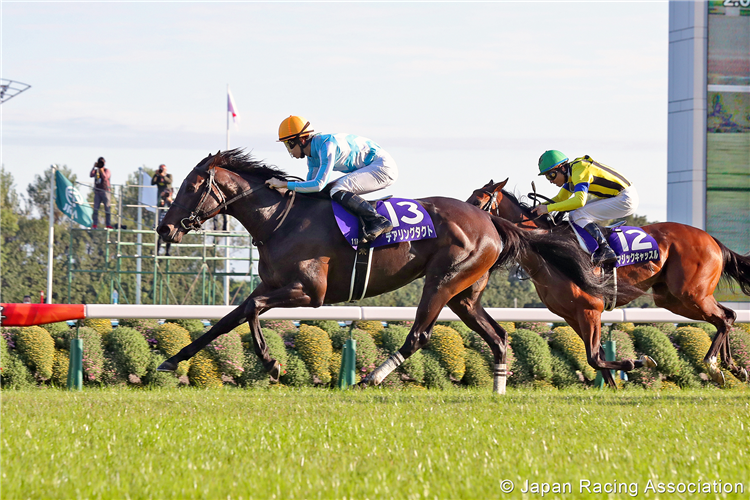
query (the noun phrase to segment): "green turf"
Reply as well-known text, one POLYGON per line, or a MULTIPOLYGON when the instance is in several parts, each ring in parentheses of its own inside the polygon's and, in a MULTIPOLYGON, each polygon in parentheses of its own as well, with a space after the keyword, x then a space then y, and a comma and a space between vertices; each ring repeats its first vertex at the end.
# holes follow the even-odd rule
POLYGON ((643 492, 649 481, 702 484, 714 481, 743 484, 744 493, 725 495, 721 498, 748 498, 750 487, 750 391, 731 390, 671 391, 510 391, 505 397, 494 397, 486 391, 347 391, 276 388, 269 390, 230 390, 202 391, 191 389, 157 391, 112 389, 71 392, 49 389, 2 392, 1 498, 228 498, 541 498, 541 494, 520 494, 525 482, 570 483, 573 492, 563 495, 546 494, 545 498, 630 498, 627 493, 611 496, 594 492, 595 484, 637 483, 639 498, 719 498, 717 494, 674 495, 643 492), (513 480, 516 489, 508 496, 500 492, 500 480, 513 480), (591 481, 591 493, 579 491, 581 479, 591 481))

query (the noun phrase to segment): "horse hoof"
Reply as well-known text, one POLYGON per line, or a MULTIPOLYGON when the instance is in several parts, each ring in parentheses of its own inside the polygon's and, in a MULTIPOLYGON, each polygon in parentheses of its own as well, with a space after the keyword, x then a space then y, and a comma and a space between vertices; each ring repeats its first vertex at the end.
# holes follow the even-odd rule
POLYGON ((176 371, 177 367, 177 363, 175 363, 169 360, 165 360, 157 369, 157 371, 162 372, 172 372, 176 371))
POLYGON ((268 370, 269 376, 272 383, 278 383, 281 375, 281 369, 282 369, 281 365, 278 361, 274 360, 274 364, 270 370, 268 370))
POLYGON ((654 359, 647 355, 642 355, 640 359, 640 360, 643 364, 644 367, 651 368, 656 368, 658 365, 656 361, 654 359))
POLYGON ((738 379, 744 383, 748 383, 750 380, 750 376, 749 376, 747 371, 745 368, 741 368, 739 372, 739 374, 738 379))
POLYGON ((360 389, 364 389, 368 387, 371 383, 369 376, 364 376, 360 381, 360 382, 355 384, 354 387, 356 387, 360 389))
POLYGON ((714 383, 715 383, 721 387, 724 387, 726 382, 725 377, 723 373, 720 369, 717 369, 714 371, 709 370, 709 374, 714 383))

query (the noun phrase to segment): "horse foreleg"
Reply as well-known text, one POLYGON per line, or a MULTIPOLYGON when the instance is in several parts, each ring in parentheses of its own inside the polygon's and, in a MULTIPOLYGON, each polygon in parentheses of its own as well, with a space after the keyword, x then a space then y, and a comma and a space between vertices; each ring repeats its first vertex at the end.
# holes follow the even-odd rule
POLYGON ((282 368, 279 362, 270 356, 269 349, 260 326, 259 315, 271 309, 279 307, 291 308, 296 307, 308 307, 322 304, 323 289, 318 289, 313 293, 301 283, 297 282, 290 285, 274 290, 258 287, 253 293, 245 305, 245 314, 251 330, 254 350, 256 354, 261 360, 272 381, 276 383, 282 374, 282 368), (313 299, 314 295, 319 299, 313 299))
POLYGON ((244 311, 246 303, 251 299, 249 297, 245 302, 220 319, 211 329, 182 349, 175 355, 163 362, 157 369, 159 371, 171 372, 176 370, 179 363, 193 357, 198 351, 202 349, 212 341, 221 335, 230 331, 240 325, 245 321, 246 315, 244 311))
POLYGON ((584 342, 587 354, 587 360, 590 366, 597 370, 601 371, 602 376, 609 386, 616 389, 616 382, 610 370, 617 370, 630 371, 635 368, 635 362, 632 360, 614 361, 606 361, 605 355, 601 342, 601 311, 593 308, 588 308, 581 310, 577 315, 576 322, 570 323, 584 342))
POLYGON ((494 359, 493 382, 493 392, 497 394, 505 394, 506 390, 507 368, 506 362, 507 346, 507 333, 486 311, 481 305, 480 300, 486 279, 483 284, 480 280, 477 284, 452 298, 447 304, 450 308, 468 327, 481 336, 490 348, 494 359))

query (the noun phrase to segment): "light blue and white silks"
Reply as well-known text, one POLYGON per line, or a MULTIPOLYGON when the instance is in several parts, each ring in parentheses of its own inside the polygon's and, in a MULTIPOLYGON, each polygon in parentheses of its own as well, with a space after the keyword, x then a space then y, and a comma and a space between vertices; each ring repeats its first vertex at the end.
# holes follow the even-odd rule
POLYGON ((344 176, 335 181, 331 190, 331 194, 341 190, 358 194, 365 194, 382 189, 392 184, 398 178, 398 168, 391 156, 376 143, 370 139, 350 134, 338 133, 340 134, 316 134, 311 141, 311 152, 307 159, 308 167, 307 180, 302 182, 288 182, 288 189, 298 192, 319 192, 327 185, 332 171, 345 172, 344 176))

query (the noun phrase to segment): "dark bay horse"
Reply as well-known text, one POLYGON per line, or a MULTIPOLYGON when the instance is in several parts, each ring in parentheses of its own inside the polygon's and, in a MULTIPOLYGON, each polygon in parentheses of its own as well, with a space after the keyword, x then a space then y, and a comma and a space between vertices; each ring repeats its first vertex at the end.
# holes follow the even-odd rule
MULTIPOLYGON (((738 282, 744 294, 750 295, 750 257, 737 254, 704 231, 684 224, 667 222, 647 225, 641 228, 656 240, 660 253, 660 261, 633 264, 618 269, 618 280, 623 286, 618 287, 617 306, 625 305, 651 289, 656 305, 687 318, 709 322, 718 329, 704 360, 714 381, 723 385, 724 377, 718 366, 717 356, 721 353, 722 365, 743 381, 749 381, 746 370, 737 366, 732 359, 728 339, 728 332, 736 318, 735 312, 717 302, 712 295, 721 277, 738 282)), ((541 300, 549 309, 565 319, 585 341, 590 366, 609 374, 609 369, 626 369, 631 361, 605 362, 600 344, 600 324, 603 300, 584 291, 572 283, 563 283, 543 273, 537 273, 529 272, 541 300)), ((568 223, 556 226, 550 217, 536 218, 529 206, 519 201, 515 195, 504 191, 507 180, 499 183, 491 182, 473 192, 468 202, 507 220, 526 230, 543 229, 559 234, 561 239, 576 240, 568 223)), ((533 256, 527 256, 525 260, 533 260, 533 256)))
MULTIPOLYGON (((210 155, 199 163, 184 180, 174 202, 157 230, 166 241, 179 242, 186 233, 221 212, 233 215, 248 231, 258 247, 260 284, 243 303, 218 322, 208 331, 158 367, 163 371, 174 371, 179 362, 189 359, 214 339, 247 321, 251 329, 254 349, 273 380, 281 374, 279 363, 271 357, 260 327, 259 315, 273 308, 314 307, 346 301, 356 253, 341 234, 335 222, 330 198, 269 189, 264 182, 271 177, 286 179, 286 173, 255 160, 238 149, 210 155)), ((433 197, 418 200, 432 218, 438 238, 392 244, 374 249, 367 296, 373 296, 397 289, 420 277, 425 277, 425 283, 414 324, 403 346, 364 381, 376 385, 403 361, 427 343, 438 314, 446 304, 471 328, 481 335, 491 348, 495 359, 495 392, 504 393, 506 333, 482 308, 480 300, 491 269, 527 254, 534 254, 543 272, 562 277, 594 295, 602 292, 604 288, 593 274, 587 256, 572 242, 559 242, 551 235, 526 233, 508 222, 461 201, 449 198, 433 197)))

